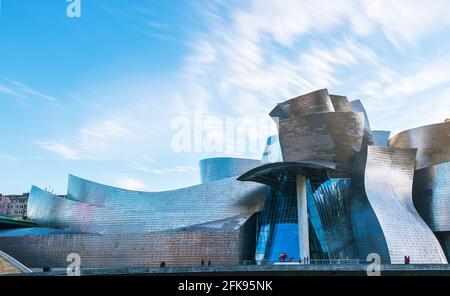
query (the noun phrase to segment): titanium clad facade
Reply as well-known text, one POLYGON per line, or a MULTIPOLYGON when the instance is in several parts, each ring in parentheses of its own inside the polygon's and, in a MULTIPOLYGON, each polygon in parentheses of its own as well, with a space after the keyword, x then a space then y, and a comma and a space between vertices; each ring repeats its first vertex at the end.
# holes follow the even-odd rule
POLYGON ((450 231, 450 162, 448 162, 417 170, 415 173, 414 179, 413 196, 414 204, 421 216, 432 230, 435 232, 445 232, 450 231))
POLYGON ((377 253, 381 255, 383 263, 404 264, 404 256, 410 256, 412 263, 447 263, 445 255, 437 239, 419 215, 413 205, 412 198, 412 187, 416 149, 397 149, 369 146, 366 150, 361 152, 355 168, 354 184, 352 190, 353 195, 350 208, 351 219, 354 231, 354 237, 362 260, 370 253, 377 253), (368 224, 370 228, 364 229, 368 224))
POLYGON ((450 122, 445 122, 441 123, 435 124, 420 127, 404 131, 392 137, 389 142, 389 147, 404 148, 417 148, 416 169, 420 169, 432 166, 438 164, 448 162, 450 161, 450 122))
POLYGON ((252 214, 261 210, 264 202, 265 186, 258 184, 238 182, 234 177, 173 191, 151 193, 125 190, 99 184, 70 175, 67 199, 50 194, 36 187, 32 188, 29 200, 29 217, 39 225, 52 228, 63 228, 74 232, 95 233, 137 233, 161 231, 190 226, 233 217, 241 215, 251 216, 252 214), (186 209, 195 209, 187 214, 186 209))
POLYGON ((330 95, 330 96, 332 103, 335 112, 352 112, 352 107, 348 100, 348 98, 344 96, 332 95, 330 95))
POLYGON ((241 158, 221 157, 216 158, 212 158, 204 159, 199 162, 201 181, 202 184, 223 179, 242 174, 247 171, 253 169, 261 164, 261 160, 245 159, 241 158))
POLYGON ((336 173, 344 176, 349 174, 353 165, 357 152, 361 150, 364 131, 364 119, 361 113, 345 112, 330 112, 328 113, 322 113, 284 120, 280 120, 279 125, 279 132, 281 148, 284 161, 289 162, 308 160, 322 160, 336 163, 336 173))
POLYGON ((401 132, 389 140, 390 131, 371 131, 366 111, 360 100, 349 102, 346 96, 329 95, 326 88, 279 103, 270 113, 278 128, 278 134, 269 137, 261 160, 222 157, 206 159, 199 162, 202 184, 165 192, 141 192, 122 189, 101 184, 70 175, 66 197, 58 196, 33 186, 28 201, 28 215, 38 228, 0 230, 0 249, 15 257, 30 267, 66 267, 68 253, 77 253, 81 255, 83 267, 100 268, 141 267, 159 266, 163 260, 167 266, 194 266, 209 260, 214 264, 235 265, 250 260, 275 262, 287 255, 286 260, 323 259, 366 259, 369 253, 379 253, 383 263, 404 264, 404 256, 410 256, 412 263, 448 263, 445 254, 450 255, 450 122, 432 125, 401 132))
POLYGON ((368 145, 373 145, 373 137, 371 131, 370 122, 366 111, 361 101, 359 100, 355 100, 350 102, 351 107, 353 112, 363 113, 364 117, 364 130, 363 147, 365 147, 368 145))
POLYGON ((288 117, 294 117, 326 112, 335 112, 333 104, 326 88, 321 90, 315 91, 286 101, 278 104, 276 108, 270 112, 270 117, 279 117, 280 119, 288 117))
POLYGON ((40 268, 44 266, 59 267, 67 267, 68 263, 66 259, 68 254, 75 253, 80 254, 82 267, 89 268, 108 268, 157 267, 163 261, 169 266, 199 266, 202 259, 206 262, 210 259, 213 265, 232 265, 241 264, 243 260, 249 260, 248 253, 242 251, 242 245, 246 245, 251 251, 254 244, 254 235, 250 236, 241 231, 217 232, 200 231, 194 232, 184 231, 180 232, 154 232, 134 234, 127 233, 113 234, 87 234, 75 233, 55 235, 36 235, 0 238, 0 248, 30 268, 40 268))

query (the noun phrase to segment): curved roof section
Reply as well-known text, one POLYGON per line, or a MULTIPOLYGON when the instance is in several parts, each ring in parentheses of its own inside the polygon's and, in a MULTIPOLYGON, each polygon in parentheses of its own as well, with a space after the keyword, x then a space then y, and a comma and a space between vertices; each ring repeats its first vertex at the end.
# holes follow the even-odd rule
POLYGON ((317 91, 316 91, 303 95, 294 98, 278 104, 273 110, 269 113, 271 117, 285 118, 290 117, 302 116, 310 114, 325 112, 333 112, 335 111, 330 97, 327 89, 322 89, 317 91))
POLYGON ((202 184, 223 179, 234 176, 239 175, 261 164, 260 160, 240 158, 224 157, 218 157, 216 158, 210 158, 204 159, 199 162, 201 181, 202 184))
POLYGON ((432 230, 436 232, 446 231, 450 231, 450 162, 447 162, 418 170, 415 172, 414 179, 413 196, 414 204, 422 218, 423 218, 432 230))
POLYGON ((356 154, 362 149, 364 130, 364 118, 362 113, 346 112, 330 112, 326 113, 320 113, 279 121, 279 134, 281 147, 284 161, 290 162, 312 160, 321 160, 336 163, 336 176, 345 176, 350 174, 356 154))
POLYGON ((450 161, 450 122, 444 122, 420 127, 403 131, 392 137, 389 141, 389 146, 399 148, 417 148, 418 150, 416 160, 416 169, 420 169, 442 163, 450 161))
POLYGON ((335 112, 352 112, 352 108, 350 103, 349 102, 347 96, 331 95, 330 96, 335 112))
MULTIPOLYGON (((413 206, 412 195, 415 155, 416 149, 399 149, 370 146, 361 152, 355 165, 355 176, 353 180, 353 198, 351 202, 352 215, 365 213, 366 219, 360 216, 359 219, 352 219, 352 225, 355 230, 355 240, 361 250, 383 254, 383 249, 379 249, 384 241, 387 247, 390 264, 403 264, 405 255, 410 255, 414 263, 448 263, 445 255, 437 239, 413 206), (371 232, 367 225, 378 224, 382 232, 371 232)), ((366 257, 367 253, 362 255, 366 257)))
POLYGON ((200 224, 241 215, 250 215, 261 210, 264 202, 264 195, 267 187, 259 184, 239 182, 233 177, 177 190, 161 192, 140 192, 121 189, 97 183, 70 175, 69 180, 67 199, 52 194, 33 186, 28 200, 29 217, 35 222, 44 227, 64 229, 73 232, 96 233, 134 233, 160 231, 200 224))
POLYGON ((251 181, 267 185, 279 189, 281 188, 281 180, 285 175, 294 176, 300 174, 325 181, 328 177, 328 172, 333 171, 336 167, 334 163, 323 161, 312 161, 294 162, 283 162, 271 163, 260 166, 249 171, 242 175, 237 179, 240 181, 251 181))

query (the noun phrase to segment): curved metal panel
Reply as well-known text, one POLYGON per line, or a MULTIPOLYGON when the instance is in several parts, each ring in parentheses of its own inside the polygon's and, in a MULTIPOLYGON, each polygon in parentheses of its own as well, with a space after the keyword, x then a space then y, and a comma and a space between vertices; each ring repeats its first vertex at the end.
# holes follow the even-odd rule
POLYGON ((352 112, 352 107, 348 100, 349 99, 345 96, 334 95, 330 95, 331 100, 335 111, 338 112, 352 112))
MULTIPOLYGON (((404 264, 404 256, 410 256, 413 263, 447 263, 444 253, 437 239, 413 206, 412 197, 412 187, 416 149, 396 149, 381 147, 370 146, 360 155, 355 172, 352 205, 351 209, 352 221, 355 230, 355 240, 361 251, 380 253, 382 260, 395 264, 404 264), (364 232, 363 225, 379 225, 372 227, 364 232), (367 219, 362 219, 365 214, 367 219)), ((360 256, 365 258, 368 254, 360 252, 360 256)))
POLYGON ((270 117, 277 117, 282 118, 303 116, 305 115, 326 112, 333 112, 335 111, 330 97, 326 88, 321 90, 315 91, 304 95, 293 98, 282 103, 279 103, 275 109, 270 112, 270 117))
POLYGON ((345 176, 349 176, 356 154, 361 150, 364 131, 364 118, 362 113, 346 112, 331 112, 327 113, 321 113, 288 119, 279 121, 279 134, 281 147, 284 161, 291 162, 309 160, 322 160, 336 163, 336 177, 345 176))
POLYGON ((446 231, 450 231, 450 162, 448 162, 421 169, 416 171, 414 176, 413 197, 414 204, 421 216, 433 231, 437 232, 446 231))
POLYGON ((434 124, 403 131, 389 139, 389 146, 399 148, 417 148, 418 150, 416 160, 416 169, 420 169, 434 165, 450 161, 450 122, 444 122, 442 123, 434 124))
POLYGON ((373 136, 371 132, 370 122, 366 111, 361 101, 359 100, 355 100, 350 102, 351 107, 354 113, 355 112, 359 112, 363 113, 364 117, 364 135, 362 144, 364 148, 368 145, 373 145, 373 136))
POLYGON ((324 161, 312 161, 292 162, 283 162, 271 163, 260 166, 249 171, 238 177, 238 181, 251 181, 267 185, 279 189, 284 181, 283 180, 285 176, 295 176, 299 174, 306 176, 324 180, 328 179, 328 172, 335 169, 335 164, 324 161))
POLYGON ((233 217, 240 215, 250 215, 261 210, 264 202, 266 186, 260 184, 237 182, 234 177, 195 186, 172 191, 160 192, 141 192, 125 190, 100 184, 72 176, 70 176, 67 199, 56 196, 33 186, 28 203, 29 217, 42 226, 54 228, 60 228, 76 232, 99 233, 132 233, 160 231, 190 226, 233 217))
POLYGON ((243 173, 251 169, 260 165, 262 161, 258 160, 240 158, 222 157, 218 157, 216 158, 210 158, 204 159, 199 162, 201 181, 202 184, 223 179, 242 174, 243 173))

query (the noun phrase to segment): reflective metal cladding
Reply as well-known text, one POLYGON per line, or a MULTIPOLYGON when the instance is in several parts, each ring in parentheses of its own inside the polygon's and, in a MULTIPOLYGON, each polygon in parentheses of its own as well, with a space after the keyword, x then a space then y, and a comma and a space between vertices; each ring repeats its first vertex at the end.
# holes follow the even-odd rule
POLYGON ((278 124, 281 149, 284 161, 324 160, 337 163, 335 176, 349 176, 356 155, 369 141, 370 128, 365 110, 360 102, 356 104, 349 102, 346 97, 333 95, 329 95, 327 90, 321 90, 280 103, 270 114, 278 124), (353 105, 357 106, 356 111, 353 105))
POLYGON ((389 142, 389 147, 404 148, 417 148, 416 169, 426 168, 434 165, 450 161, 450 122, 441 122, 443 123, 434 124, 420 127, 404 131, 392 137, 389 142))
POLYGON ((7 251, 30 267, 40 267, 46 265, 57 267, 66 266, 66 258, 68 253, 77 252, 83 259, 83 266, 101 268, 151 266, 156 266, 162 261, 174 265, 197 265, 202 260, 210 260, 216 264, 238 264, 244 260, 250 260, 254 254, 254 234, 255 220, 254 215, 263 208, 266 189, 264 185, 236 181, 236 176, 227 178, 228 174, 239 172, 261 162, 256 160, 234 159, 224 162, 239 164, 222 174, 221 168, 213 165, 217 169, 215 177, 219 180, 177 190, 162 192, 142 192, 126 190, 97 183, 71 175, 69 176, 67 198, 52 194, 35 186, 32 187, 28 203, 29 217, 44 228, 27 231, 0 231, 0 248, 7 251))
POLYGON ((111 268, 159 266, 161 262, 174 266, 179 265, 192 266, 210 260, 215 264, 232 265, 248 262, 305 261, 317 259, 348 259, 365 260, 370 253, 379 253, 383 263, 404 264, 404 256, 410 256, 412 263, 447 263, 450 249, 450 121, 404 131, 389 139, 390 131, 372 131, 367 113, 360 100, 350 101, 344 96, 329 94, 326 88, 278 103, 269 114, 277 124, 279 133, 268 138, 261 160, 225 157, 210 158, 199 161, 201 184, 165 192, 144 192, 121 189, 69 175, 67 196, 58 196, 32 185, 28 203, 28 217, 40 227, 32 228, 0 230, 0 250, 4 251, 30 267, 67 267, 67 254, 77 253, 82 257, 82 267, 111 268))
POLYGON ((362 257, 370 253, 377 253, 381 255, 384 262, 396 264, 404 263, 404 256, 408 255, 414 258, 414 263, 448 263, 445 255, 437 239, 415 209, 412 200, 412 189, 416 149, 401 149, 370 146, 359 155, 355 168, 353 180, 352 197, 350 208, 352 223, 356 245, 362 257))
POLYGON ((210 158, 201 160, 199 164, 200 167, 201 183, 206 183, 223 179, 241 174, 260 165, 261 161, 260 160, 237 158, 227 157, 219 157, 215 158, 210 158))
POLYGON ((74 232, 95 233, 138 233, 154 231, 165 231, 177 228, 190 226, 242 215, 250 216, 262 209, 264 201, 265 186, 249 183, 237 182, 234 177, 173 191, 159 192, 142 192, 126 190, 112 187, 79 178, 71 175, 69 181, 67 199, 53 195, 36 187, 32 188, 29 200, 29 217, 41 226, 66 229, 74 232), (196 209, 191 213, 186 215, 186 209, 196 209))
POLYGON ((444 163, 417 170, 414 177, 414 191, 413 189, 414 204, 422 217, 434 232, 450 231, 450 162, 444 163))

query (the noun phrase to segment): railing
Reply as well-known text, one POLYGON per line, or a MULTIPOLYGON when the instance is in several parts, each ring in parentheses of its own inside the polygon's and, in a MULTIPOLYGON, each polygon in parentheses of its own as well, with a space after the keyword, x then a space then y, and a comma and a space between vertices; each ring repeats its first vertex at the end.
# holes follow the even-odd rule
POLYGON ((308 260, 295 261, 289 260, 281 261, 259 260, 246 260, 241 263, 244 265, 354 265, 367 264, 370 263, 364 260, 356 259, 306 259, 308 260))

